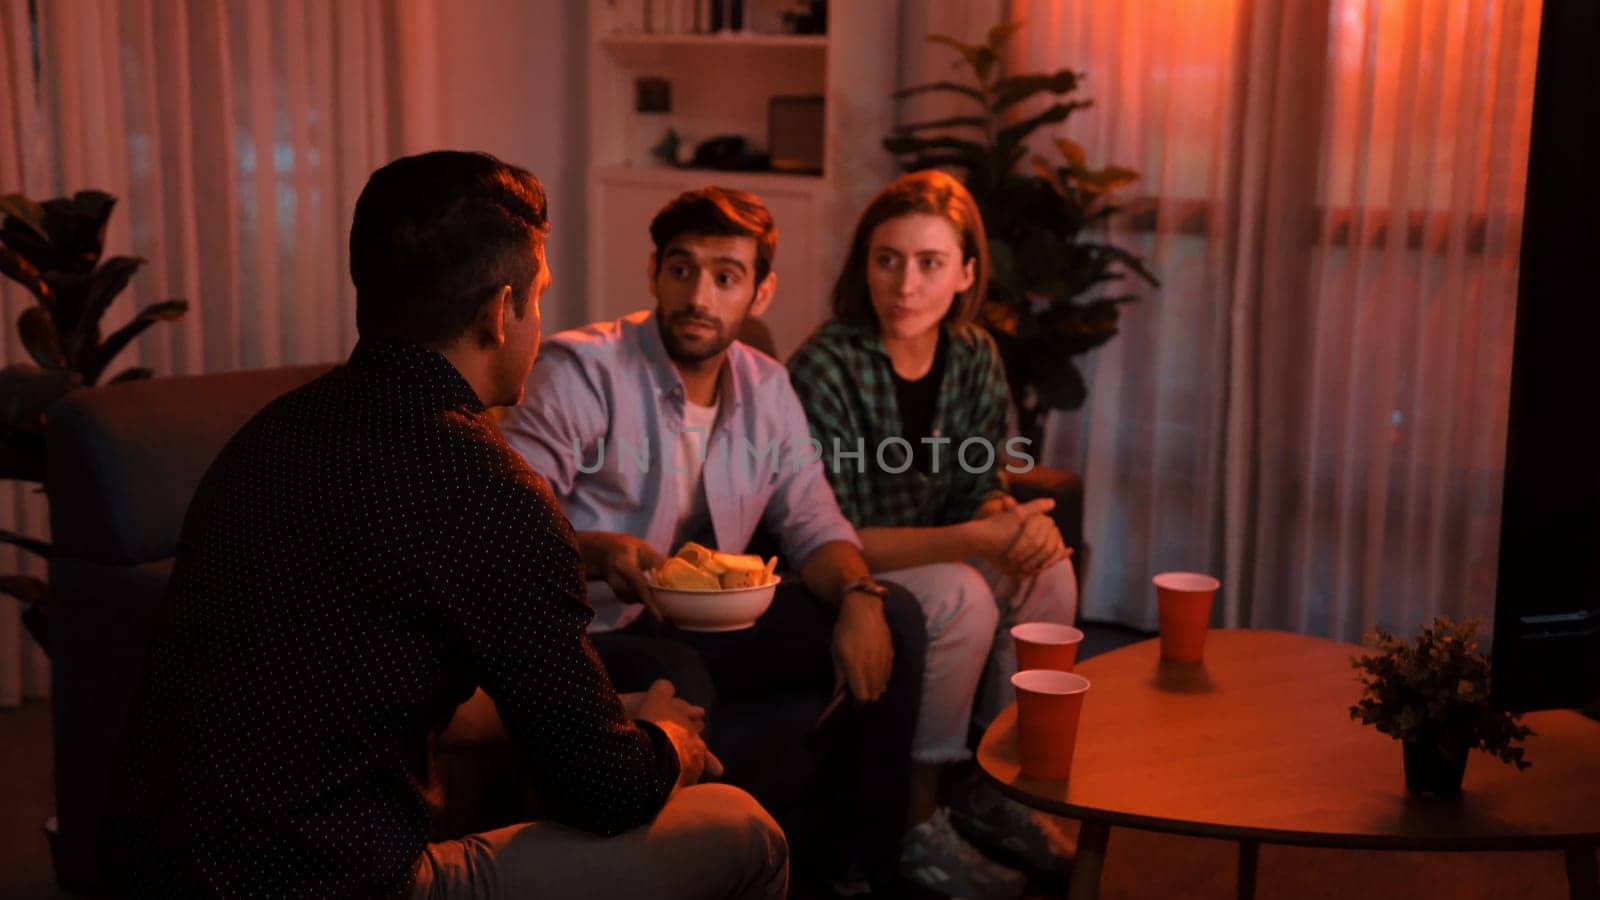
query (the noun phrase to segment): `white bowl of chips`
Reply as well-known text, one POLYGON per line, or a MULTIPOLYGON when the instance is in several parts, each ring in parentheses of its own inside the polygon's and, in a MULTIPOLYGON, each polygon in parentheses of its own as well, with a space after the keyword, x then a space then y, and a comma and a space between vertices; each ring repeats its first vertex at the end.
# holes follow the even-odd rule
POLYGON ((749 555, 720 553, 691 542, 687 544, 661 566, 646 573, 653 597, 666 617, 679 628, 687 631, 710 632, 734 631, 751 627, 770 606, 781 578, 775 574, 776 556, 766 562, 749 555))

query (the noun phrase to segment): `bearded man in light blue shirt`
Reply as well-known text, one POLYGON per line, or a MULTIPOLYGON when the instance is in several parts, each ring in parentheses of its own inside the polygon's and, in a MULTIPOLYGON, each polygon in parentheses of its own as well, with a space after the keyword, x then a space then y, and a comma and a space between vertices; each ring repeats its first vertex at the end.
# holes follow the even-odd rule
POLYGON ((735 340, 746 318, 761 315, 772 301, 777 279, 771 268, 777 233, 769 211, 746 192, 710 187, 675 197, 652 221, 649 273, 657 308, 559 334, 546 341, 520 404, 500 422, 505 438, 549 483, 575 529, 588 575, 595 631, 618 630, 688 643, 702 655, 720 701, 757 699, 810 690, 847 689, 861 715, 863 738, 858 790, 835 824, 861 830, 851 841, 859 857, 824 866, 833 879, 865 876, 891 866, 904 823, 911 739, 918 708, 926 640, 920 607, 904 590, 874 582, 861 556, 855 531, 838 509, 800 404, 780 363, 735 340), (780 584, 770 610, 749 630, 719 633, 685 633, 659 621, 643 574, 688 539, 734 553, 744 552, 760 526, 777 539, 784 568, 801 576, 780 584))

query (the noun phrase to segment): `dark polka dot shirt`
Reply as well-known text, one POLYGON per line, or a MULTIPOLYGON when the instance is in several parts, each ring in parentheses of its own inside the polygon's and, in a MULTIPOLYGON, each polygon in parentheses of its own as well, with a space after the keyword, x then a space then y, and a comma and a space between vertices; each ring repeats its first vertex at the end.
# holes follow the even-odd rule
POLYGON ((149 661, 121 750, 106 863, 142 896, 284 897, 403 896, 426 841, 430 737, 478 685, 490 695, 560 820, 590 831, 612 835, 650 820, 678 776, 676 756, 659 728, 629 722, 584 632, 590 618, 574 535, 544 482, 503 442, 472 389, 443 356, 414 346, 363 341, 341 368, 273 402, 234 437, 209 470, 188 509, 173 575, 157 623, 149 661))

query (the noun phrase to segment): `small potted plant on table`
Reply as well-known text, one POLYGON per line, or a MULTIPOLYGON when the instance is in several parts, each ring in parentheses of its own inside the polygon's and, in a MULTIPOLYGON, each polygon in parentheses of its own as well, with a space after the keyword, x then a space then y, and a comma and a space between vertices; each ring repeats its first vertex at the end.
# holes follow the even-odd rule
POLYGON ((1373 638, 1376 654, 1351 658, 1364 688, 1360 701, 1350 708, 1351 717, 1403 742, 1406 785, 1414 792, 1447 795, 1460 793, 1468 751, 1478 748, 1521 770, 1528 766, 1520 742, 1534 732, 1492 700, 1489 692, 1490 662, 1478 649, 1476 633, 1480 623, 1474 619, 1457 626, 1446 616, 1422 627, 1411 642, 1378 627, 1373 638))

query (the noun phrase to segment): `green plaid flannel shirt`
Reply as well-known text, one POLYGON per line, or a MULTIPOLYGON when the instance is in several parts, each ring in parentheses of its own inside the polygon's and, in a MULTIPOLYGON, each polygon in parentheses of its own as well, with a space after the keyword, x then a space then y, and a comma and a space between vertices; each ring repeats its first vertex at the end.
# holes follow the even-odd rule
POLYGON ((790 379, 807 415, 812 435, 821 445, 823 465, 842 512, 857 528, 949 525, 969 520, 990 493, 1004 490, 1003 472, 1005 443, 1013 424, 1013 409, 1001 359, 992 338, 977 325, 946 324, 946 361, 932 425, 937 473, 924 474, 911 467, 896 473, 907 461, 904 444, 892 443, 878 450, 887 438, 904 438, 891 362, 874 327, 831 321, 814 333, 789 361, 790 379), (995 450, 993 455, 974 441, 963 456, 970 468, 986 467, 974 474, 956 458, 966 440, 980 438, 995 450))

